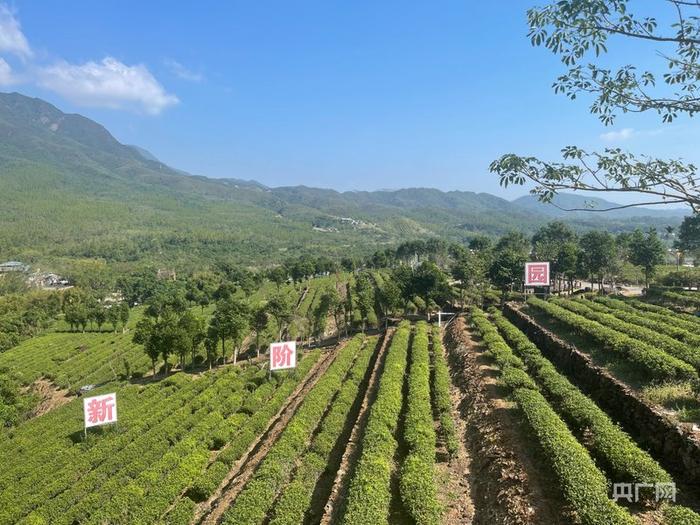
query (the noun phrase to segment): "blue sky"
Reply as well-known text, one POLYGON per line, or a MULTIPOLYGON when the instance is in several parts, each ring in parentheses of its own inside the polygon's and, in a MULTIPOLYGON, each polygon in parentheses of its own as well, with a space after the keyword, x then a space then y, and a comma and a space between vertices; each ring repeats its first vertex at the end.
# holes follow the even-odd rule
MULTIPOLYGON (((563 146, 574 144, 595 150, 615 144, 631 151, 696 160, 699 120, 683 119, 665 126, 653 115, 627 116, 608 129, 588 113, 586 101, 572 102, 552 92, 551 83, 564 68, 551 52, 529 46, 525 13, 531 2, 400 2, 396 1, 202 2, 41 2, 16 0, 0 9, 0 27, 17 38, 0 42, 0 89, 42 97, 65 111, 81 113, 105 125, 122 142, 142 146, 170 165, 200 175, 254 179, 272 186, 302 184, 346 190, 426 186, 449 190, 485 191, 511 197, 526 192, 521 188, 504 192, 488 169, 489 163, 504 153, 530 154, 554 160, 563 146)), ((611 47, 611 60, 638 59, 623 43, 611 47)))

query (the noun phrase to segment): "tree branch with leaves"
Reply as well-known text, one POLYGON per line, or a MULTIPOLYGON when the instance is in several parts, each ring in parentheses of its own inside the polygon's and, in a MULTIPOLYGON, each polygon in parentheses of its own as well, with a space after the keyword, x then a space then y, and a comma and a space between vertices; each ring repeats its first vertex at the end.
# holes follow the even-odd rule
MULTIPOLYGON (((700 109, 700 2, 684 0, 666 0, 673 22, 660 24, 656 17, 631 12, 629 0, 561 0, 528 10, 529 37, 533 46, 544 46, 560 58, 568 70, 553 83, 554 91, 575 100, 580 94, 592 97, 590 111, 606 125, 612 125, 619 113, 656 112, 666 124, 683 115, 694 116, 700 109), (632 42, 650 42, 661 47, 653 51, 667 66, 667 72, 643 70, 632 64, 623 65, 616 69, 601 66, 597 59, 608 50, 611 37, 622 38, 632 42)), ((557 193, 564 190, 613 193, 618 192, 638 194, 642 198, 632 204, 606 209, 587 207, 581 210, 605 211, 628 207, 668 204, 688 204, 696 214, 700 211, 700 182, 694 165, 679 159, 666 160, 626 153, 619 149, 606 149, 602 152, 588 152, 570 145, 561 151, 563 161, 547 162, 531 157, 508 153, 492 163, 490 169, 500 177, 501 185, 535 183, 532 191, 542 202, 553 203, 557 193)), ((659 2, 635 3, 635 9, 645 9, 650 5, 658 6, 659 2)), ((642 47, 641 54, 649 47, 642 47)))

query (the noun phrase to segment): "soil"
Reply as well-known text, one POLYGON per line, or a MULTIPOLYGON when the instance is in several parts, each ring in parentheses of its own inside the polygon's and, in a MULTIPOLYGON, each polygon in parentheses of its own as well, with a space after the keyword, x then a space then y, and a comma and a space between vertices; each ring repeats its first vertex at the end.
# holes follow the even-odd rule
POLYGON ((450 458, 444 442, 440 436, 440 425, 436 420, 436 430, 438 437, 436 472, 436 479, 438 483, 438 496, 444 511, 442 519, 444 525, 453 525, 472 524, 474 516, 474 505, 472 500, 471 489, 469 481, 472 461, 466 447, 464 438, 467 434, 464 420, 460 416, 457 408, 461 394, 457 388, 452 384, 451 396, 453 403, 452 418, 455 424, 456 432, 459 437, 458 449, 454 457, 450 458))
POLYGON ((466 452, 471 459, 464 477, 456 477, 457 483, 469 481, 473 506, 472 525, 528 524, 549 525, 571 523, 558 490, 553 485, 550 473, 536 452, 537 448, 531 436, 527 435, 517 409, 506 399, 495 378, 495 371, 479 346, 469 333, 463 318, 459 317, 452 322, 447 331, 445 338, 453 382, 457 387, 454 392, 455 409, 461 420, 458 426, 466 431, 462 436, 466 452))
POLYGON ((286 403, 270 421, 267 428, 251 445, 248 450, 234 465, 229 473, 215 492, 209 499, 198 506, 192 523, 213 524, 218 523, 223 514, 242 490, 270 449, 276 442, 308 392, 309 392, 332 363, 338 352, 333 351, 324 354, 314 366, 305 379, 289 397, 286 403))
POLYGON ((70 395, 68 389, 61 389, 48 379, 40 378, 35 381, 28 389, 31 394, 35 395, 39 398, 39 402, 31 412, 30 417, 32 418, 40 416, 68 403, 76 397, 75 395, 70 395))
POLYGON ((361 451, 360 445, 371 406, 375 400, 386 351, 393 335, 394 329, 390 328, 385 334, 380 347, 377 353, 360 408, 334 479, 330 480, 331 485, 330 494, 324 507, 324 512, 320 520, 311 521, 311 523, 319 523, 323 525, 335 524, 339 521, 345 500, 347 490, 354 471, 354 467, 361 451))

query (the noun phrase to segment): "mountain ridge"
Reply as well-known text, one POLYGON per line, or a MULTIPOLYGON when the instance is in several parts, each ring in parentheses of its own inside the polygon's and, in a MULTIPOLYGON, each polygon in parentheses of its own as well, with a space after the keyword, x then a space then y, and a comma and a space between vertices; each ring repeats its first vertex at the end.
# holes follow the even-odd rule
MULTIPOLYGON (((477 234, 499 235, 515 228, 530 232, 554 217, 550 213, 489 194, 457 190, 446 192, 430 188, 406 188, 389 191, 341 191, 303 186, 268 187, 258 182, 239 178, 207 178, 170 167, 142 147, 121 144, 105 127, 81 115, 63 113, 48 102, 14 93, 0 95, 0 167, 5 191, 0 203, 0 220, 11 227, 0 230, 0 258, 39 260, 83 257, 128 263, 143 259, 178 264, 229 257, 251 264, 271 263, 288 253, 319 252, 335 255, 367 253, 377 247, 404 240, 436 235, 459 241, 477 234)), ((643 221, 621 216, 604 219, 582 216, 568 221, 582 229, 603 225, 614 231, 681 219, 651 216, 643 221)))

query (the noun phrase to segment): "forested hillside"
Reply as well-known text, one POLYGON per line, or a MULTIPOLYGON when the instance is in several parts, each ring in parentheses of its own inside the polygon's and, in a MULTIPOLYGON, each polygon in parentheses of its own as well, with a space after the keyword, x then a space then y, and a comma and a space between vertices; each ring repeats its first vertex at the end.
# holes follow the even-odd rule
MULTIPOLYGON (((322 251, 330 255, 368 254, 378 245, 404 240, 438 235, 460 241, 477 233, 502 234, 516 227, 532 230, 547 220, 546 214, 488 194, 427 189, 344 193, 307 187, 269 188, 254 182, 193 176, 169 167, 137 147, 120 144, 104 127, 82 116, 65 114, 47 102, 14 93, 0 95, 0 173, 3 181, 0 202, 0 258, 55 265, 68 258, 103 258, 111 262, 133 263, 138 260, 189 268, 214 259, 225 259, 254 265, 279 257, 285 250, 322 251)), ((629 217, 579 221, 583 228, 604 223, 609 229, 624 230, 646 223, 658 226, 679 223, 679 217, 655 217, 643 219, 629 217)))

